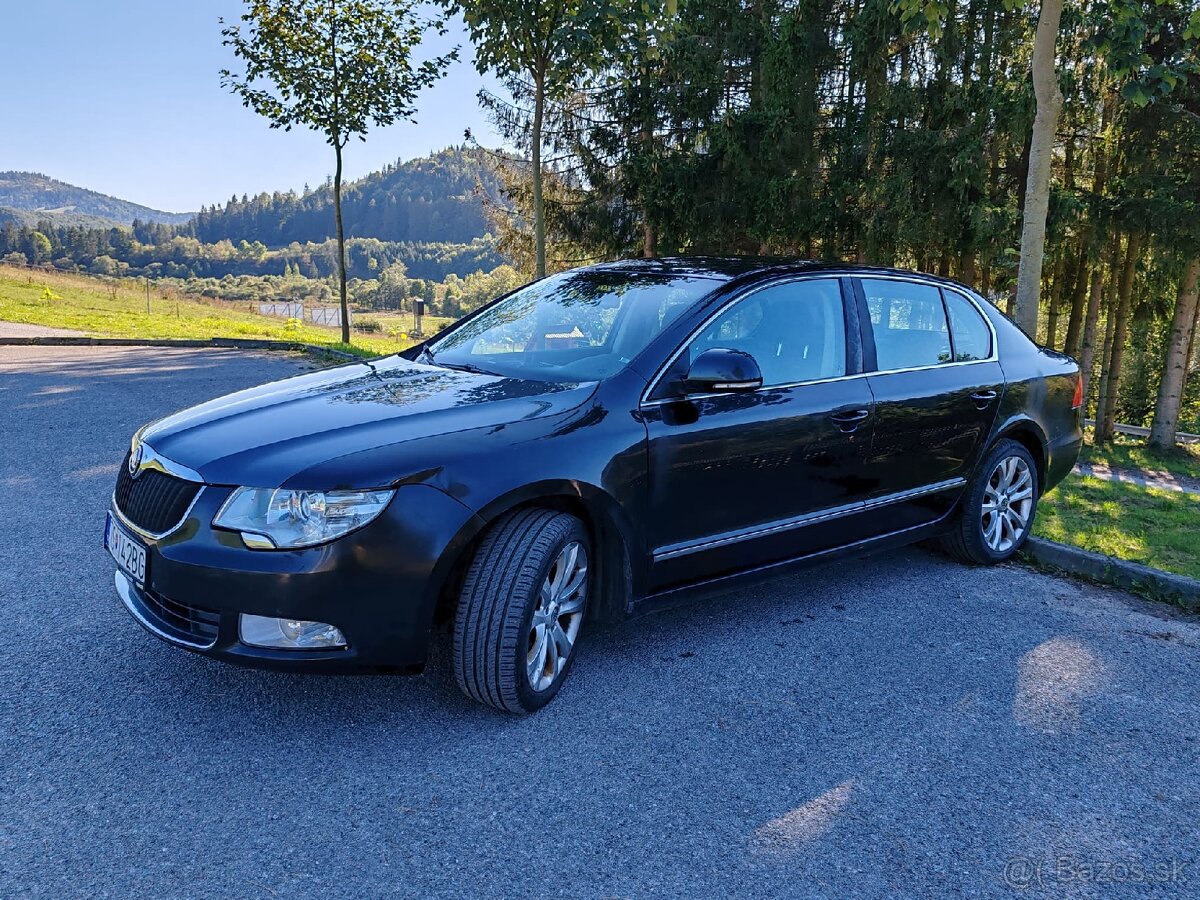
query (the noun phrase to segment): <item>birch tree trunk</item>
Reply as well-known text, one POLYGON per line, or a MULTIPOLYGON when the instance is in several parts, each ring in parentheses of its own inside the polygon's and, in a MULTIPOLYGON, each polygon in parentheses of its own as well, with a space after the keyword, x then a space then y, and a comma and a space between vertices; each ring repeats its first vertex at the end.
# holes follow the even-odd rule
POLYGON ((1064 4, 1063 0, 1043 0, 1034 42, 1032 68, 1036 105, 1036 112, 1031 136, 1030 157, 1023 207, 1021 251, 1013 315, 1014 321, 1029 335, 1036 337, 1050 185, 1052 157, 1059 116, 1063 101, 1055 67, 1057 37, 1064 4))
POLYGON ((1171 329, 1149 439, 1150 446, 1162 449, 1174 448, 1185 376, 1189 362, 1188 358, 1196 317, 1197 302, 1200 291, 1200 255, 1189 260, 1180 281, 1171 329))

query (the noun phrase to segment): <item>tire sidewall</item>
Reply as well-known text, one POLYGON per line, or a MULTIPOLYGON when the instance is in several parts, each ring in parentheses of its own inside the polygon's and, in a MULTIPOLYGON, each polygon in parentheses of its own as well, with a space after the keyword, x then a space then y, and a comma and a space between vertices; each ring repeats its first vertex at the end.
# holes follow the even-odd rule
POLYGON ((1005 439, 997 443, 984 459, 972 482, 961 525, 964 539, 973 556, 982 562, 992 564, 1003 562, 1013 557, 1025 543, 1033 531, 1041 496, 1041 481, 1036 463, 1029 451, 1017 441, 1005 439), (986 487, 992 473, 1001 460, 1013 456, 1020 457, 1027 464, 1033 480, 1034 500, 1026 527, 1020 539, 1007 551, 997 552, 989 546, 983 536, 982 523, 982 508, 986 487))
POLYGON ((509 650, 515 655, 516 694, 521 707, 528 712, 534 712, 547 704, 554 698, 569 675, 574 664, 587 620, 587 614, 595 577, 594 557, 589 537, 581 522, 571 517, 570 524, 556 541, 539 565, 537 578, 533 583, 533 594, 521 599, 524 605, 518 642, 509 650), (581 626, 570 654, 563 669, 549 687, 542 691, 535 691, 529 682, 526 666, 527 649, 526 645, 539 592, 554 562, 564 547, 572 541, 577 541, 584 547, 588 561, 588 569, 581 626))

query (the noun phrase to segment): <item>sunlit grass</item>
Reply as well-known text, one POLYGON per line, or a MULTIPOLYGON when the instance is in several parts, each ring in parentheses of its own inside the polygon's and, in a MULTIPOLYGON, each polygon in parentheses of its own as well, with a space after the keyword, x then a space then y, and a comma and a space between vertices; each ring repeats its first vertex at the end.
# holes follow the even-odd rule
POLYGON ((216 337, 296 341, 367 356, 390 354, 412 345, 413 341, 397 327, 370 334, 353 331, 351 345, 341 344, 339 329, 257 314, 255 303, 166 296, 151 287, 150 312, 146 311, 145 283, 122 279, 109 283, 85 277, 0 266, 0 320, 74 330, 91 336, 156 339, 207 339, 216 337))
POLYGON ((1184 493, 1143 488, 1130 484, 1072 475, 1044 497, 1039 505, 1035 534, 1049 539, 1194 578, 1200 578, 1200 498, 1184 493))

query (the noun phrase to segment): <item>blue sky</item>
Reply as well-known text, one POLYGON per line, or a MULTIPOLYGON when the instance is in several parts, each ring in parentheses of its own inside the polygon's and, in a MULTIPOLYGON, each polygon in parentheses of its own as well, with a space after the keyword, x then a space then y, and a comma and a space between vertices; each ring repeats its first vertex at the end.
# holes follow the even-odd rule
MULTIPOLYGON (((235 20, 243 8, 238 0, 59 0, 5 0, 0 6, 0 29, 4 31, 6 87, 0 94, 0 170, 36 171, 67 182, 168 211, 191 211, 236 195, 317 185, 333 172, 332 151, 315 132, 276 132, 220 86, 218 71, 233 61, 222 44, 218 19, 235 20)), ((412 158, 460 141, 468 126, 482 143, 498 143, 474 97, 485 81, 474 69, 469 41, 458 23, 453 23, 449 37, 430 40, 418 51, 423 57, 460 43, 462 60, 421 98, 418 124, 401 124, 369 133, 366 143, 355 142, 347 149, 346 177, 358 177, 398 158, 412 158)))

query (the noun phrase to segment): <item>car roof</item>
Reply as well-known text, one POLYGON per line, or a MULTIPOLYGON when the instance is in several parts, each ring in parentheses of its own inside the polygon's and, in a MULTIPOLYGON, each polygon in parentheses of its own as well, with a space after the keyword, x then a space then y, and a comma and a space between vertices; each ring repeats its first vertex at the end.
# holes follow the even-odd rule
POLYGON ((968 287, 948 278, 911 270, 785 257, 737 256, 679 256, 648 259, 633 259, 602 263, 586 267, 591 270, 664 275, 682 277, 696 277, 727 281, 739 279, 754 280, 761 277, 823 271, 867 275, 917 276, 921 278, 964 288, 968 287))

